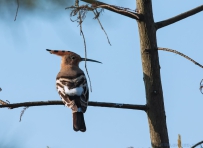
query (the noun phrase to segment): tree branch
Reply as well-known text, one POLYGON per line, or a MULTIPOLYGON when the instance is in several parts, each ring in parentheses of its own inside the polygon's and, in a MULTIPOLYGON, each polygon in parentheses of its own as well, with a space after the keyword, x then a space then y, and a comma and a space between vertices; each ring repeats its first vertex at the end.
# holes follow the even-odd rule
POLYGON ((156 28, 157 30, 161 28, 169 25, 181 20, 193 15, 201 11, 203 11, 203 5, 200 6, 193 9, 183 13, 171 18, 158 22, 155 23, 156 28))
POLYGON ((180 52, 178 52, 178 51, 166 48, 163 48, 159 47, 158 50, 162 50, 175 53, 189 60, 200 67, 203 68, 203 66, 189 57, 180 52))
POLYGON ((130 9, 116 6, 107 4, 99 1, 91 0, 82 0, 80 1, 84 1, 84 2, 92 4, 92 7, 101 8, 103 8, 116 13, 129 17, 133 19, 140 20, 142 19, 142 15, 134 12, 130 11, 130 9))
POLYGON ((203 143, 203 141, 201 141, 199 142, 190 148, 194 148, 199 145, 203 143))
MULTIPOLYGON (((9 104, 1 100, 0 99, 0 104, 3 104, 1 105, 0 106, 0 108, 8 108, 12 109, 20 107, 26 107, 37 106, 54 105, 64 105, 62 101, 55 101, 57 100, 51 101, 45 101, 33 102, 29 102, 17 103, 9 104)), ((91 102, 91 100, 88 104, 88 106, 103 107, 117 108, 128 109, 141 110, 145 111, 147 110, 147 106, 145 105, 141 105, 127 104, 115 103, 99 102, 91 102)))

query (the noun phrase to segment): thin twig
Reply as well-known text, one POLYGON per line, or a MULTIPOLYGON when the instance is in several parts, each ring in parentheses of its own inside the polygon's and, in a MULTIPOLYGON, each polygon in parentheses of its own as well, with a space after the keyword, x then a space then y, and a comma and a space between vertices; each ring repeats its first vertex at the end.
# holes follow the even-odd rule
MULTIPOLYGON (((140 110, 147 111, 148 107, 145 105, 126 104, 118 103, 99 102, 94 102, 90 101, 88 104, 88 106, 101 107, 119 108, 126 109, 140 110)), ((46 101, 30 102, 16 103, 10 104, 6 104, 0 105, 0 108, 8 108, 8 107, 12 109, 20 107, 30 107, 37 106, 54 105, 63 105, 65 104, 61 101, 58 101, 54 100, 52 101, 46 101)))
MULTIPOLYGON (((87 60, 86 62, 87 56, 86 43, 84 34, 82 28, 82 22, 83 22, 80 10, 79 9, 78 18, 79 18, 80 32, 83 38, 84 43, 85 55, 85 67, 86 71, 90 84, 90 90, 92 93, 92 89, 91 80, 88 72, 87 65, 87 60)), ((76 7, 79 7, 79 2, 80 1, 76 0, 76 7)))
MULTIPOLYGON (((92 91, 91 80, 88 72, 87 65, 86 61, 87 57, 86 42, 84 34, 82 29, 82 25, 84 18, 85 20, 86 14, 89 10, 90 12, 90 7, 87 5, 79 6, 79 0, 75 0, 75 6, 73 6, 65 8, 66 9, 73 9, 70 14, 70 17, 71 21, 75 22, 76 21, 77 21, 79 26, 80 26, 80 35, 82 35, 84 44, 85 54, 85 67, 86 71, 90 84, 90 89, 92 93, 92 91), (78 15, 76 19, 77 20, 72 20, 71 17, 74 16, 75 16, 78 15)), ((92 9, 91 10, 92 12, 92 9)))
POLYGON ((94 15, 95 14, 95 19, 97 19, 98 20, 98 22, 99 23, 102 30, 103 30, 106 36, 109 44, 111 45, 110 41, 106 32, 105 29, 103 27, 99 19, 98 15, 100 14, 97 12, 96 8, 95 11, 93 10, 94 15), (96 11, 96 12, 95 12, 96 11))
POLYGON ((200 88, 199 88, 201 93, 203 94, 202 90, 203 88, 203 83, 202 85, 203 80, 203 78, 200 83, 200 88))
POLYGON ((22 117, 25 111, 28 107, 29 106, 25 107, 24 107, 22 111, 21 110, 20 118, 19 122, 21 122, 22 117))
POLYGON ((191 16, 201 11, 203 11, 203 5, 200 6, 193 9, 183 13, 171 18, 158 22, 155 23, 156 27, 156 29, 160 29, 161 28, 169 25, 181 20, 191 16))
POLYGON ((203 143, 203 141, 201 141, 199 142, 190 148, 194 148, 199 145, 203 143))
POLYGON ((102 8, 99 13, 97 10, 97 8, 93 7, 88 6, 90 5, 83 5, 81 6, 73 6, 65 8, 67 9, 73 9, 70 14, 70 19, 73 22, 77 21, 79 25, 81 25, 85 18, 88 11, 92 11, 93 12, 95 16, 94 19, 97 19, 99 24, 101 28, 104 32, 107 38, 109 45, 111 45, 110 41, 106 32, 102 25, 101 21, 99 19, 100 14, 103 10, 102 8), (78 14, 77 18, 74 21, 71 17, 76 16, 78 14))
POLYGON ((15 17, 14 21, 16 21, 17 16, 19 7, 20 6, 19 1, 20 0, 16 0, 17 2, 17 8, 15 17))
POLYGON ((203 66, 189 57, 182 53, 175 50, 170 49, 166 48, 163 48, 159 47, 158 50, 162 50, 175 53, 189 60, 200 67, 203 68, 203 66))
POLYGON ((83 37, 84 44, 85 54, 85 67, 86 71, 90 84, 90 90, 92 93, 92 88, 91 81, 88 71, 86 61, 87 56, 86 43, 84 34, 82 30, 82 28, 80 31, 83 37))

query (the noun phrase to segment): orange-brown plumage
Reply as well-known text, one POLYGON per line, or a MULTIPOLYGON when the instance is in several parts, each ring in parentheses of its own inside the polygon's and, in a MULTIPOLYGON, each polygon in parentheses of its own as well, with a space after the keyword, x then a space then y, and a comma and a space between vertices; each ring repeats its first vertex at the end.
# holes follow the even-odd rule
POLYGON ((80 131, 84 132, 86 131, 86 127, 84 119, 83 113, 85 113, 87 108, 89 98, 89 94, 88 87, 85 75, 83 71, 79 68, 79 63, 82 61, 89 61, 101 63, 101 62, 94 60, 90 59, 82 58, 77 54, 73 52, 69 51, 51 50, 47 49, 51 54, 55 54, 56 55, 61 56, 62 60, 61 61, 61 68, 56 78, 56 86, 59 94, 64 104, 68 107, 72 109, 73 115, 73 129, 76 131, 80 130, 80 131))

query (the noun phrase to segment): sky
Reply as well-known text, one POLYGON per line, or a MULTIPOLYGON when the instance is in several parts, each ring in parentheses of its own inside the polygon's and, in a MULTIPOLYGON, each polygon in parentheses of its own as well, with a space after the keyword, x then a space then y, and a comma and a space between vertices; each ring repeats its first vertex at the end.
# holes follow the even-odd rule
MULTIPOLYGON (((11 103, 54 100, 60 100, 55 85, 55 79, 60 67, 60 58, 54 55, 49 54, 45 49, 68 50, 75 52, 83 57, 85 56, 83 41, 77 23, 70 21, 70 11, 64 9, 75 2, 70 1, 56 5, 48 1, 44 1, 35 7, 26 10, 20 4, 17 20, 14 22, 16 7, 15 3, 1 5, 0 10, 0 48, 1 52, 0 57, 0 65, 1 69, 0 86, 2 89, 0 96, 0 100, 7 100, 11 103)), ((23 108, 11 109, 0 109, 0 148, 48 148, 82 148, 127 148, 131 147, 138 148, 150 148, 151 146, 147 116, 144 111, 108 108, 94 107, 89 106, 85 114, 85 118, 87 129, 85 133, 77 132, 73 131, 71 109, 62 106, 51 106, 31 107, 26 110, 20 123, 20 114, 23 108)), ((87 63, 89 74, 91 78, 92 88, 89 99, 90 101, 120 103, 135 104, 139 104, 144 105, 146 102, 141 61, 138 29, 136 20, 105 10, 100 19, 109 37, 112 47, 108 43, 106 37, 96 20, 92 19, 93 15, 89 12, 83 24, 83 31, 85 35, 87 46, 87 57, 100 61, 104 64, 91 63, 87 63)), ((180 134, 182 139, 182 146, 185 148, 189 147, 198 142, 203 140, 203 122, 201 110, 203 102, 203 96, 199 90, 199 84, 203 77, 203 69, 184 58, 178 55, 164 51, 159 51, 163 92, 169 140, 172 147, 177 147, 177 142, 178 134, 180 134)), ((174 24, 163 28, 157 31, 157 42, 158 46, 177 50, 187 55, 203 65, 203 39, 203 21, 202 12, 199 13, 174 24)), ((155 22, 169 18, 194 8, 202 4, 201 0, 192 1, 178 0, 170 0, 158 1, 153 1, 153 10, 155 22)), ((115 0, 103 0, 103 2, 133 9, 136 8, 135 0, 127 0, 123 1, 115 0)), ((85 71, 84 62, 79 65, 83 71, 85 71)))

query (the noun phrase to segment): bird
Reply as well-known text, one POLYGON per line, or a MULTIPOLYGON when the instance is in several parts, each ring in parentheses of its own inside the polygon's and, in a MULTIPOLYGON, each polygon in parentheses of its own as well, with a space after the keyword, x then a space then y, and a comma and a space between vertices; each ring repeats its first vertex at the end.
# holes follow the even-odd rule
POLYGON ((79 63, 82 61, 87 61, 101 63, 101 62, 94 60, 85 58, 81 58, 80 55, 77 54, 71 51, 59 50, 57 50, 45 49, 52 54, 53 54, 57 55, 61 57, 61 67, 59 72, 56 77, 56 88, 60 97, 65 105, 66 106, 72 110, 73 122, 73 130, 77 132, 78 131, 85 132, 86 130, 86 126, 83 113, 84 114, 85 113, 88 105, 89 97, 89 91, 87 82, 86 77, 84 73, 79 67, 79 63))

